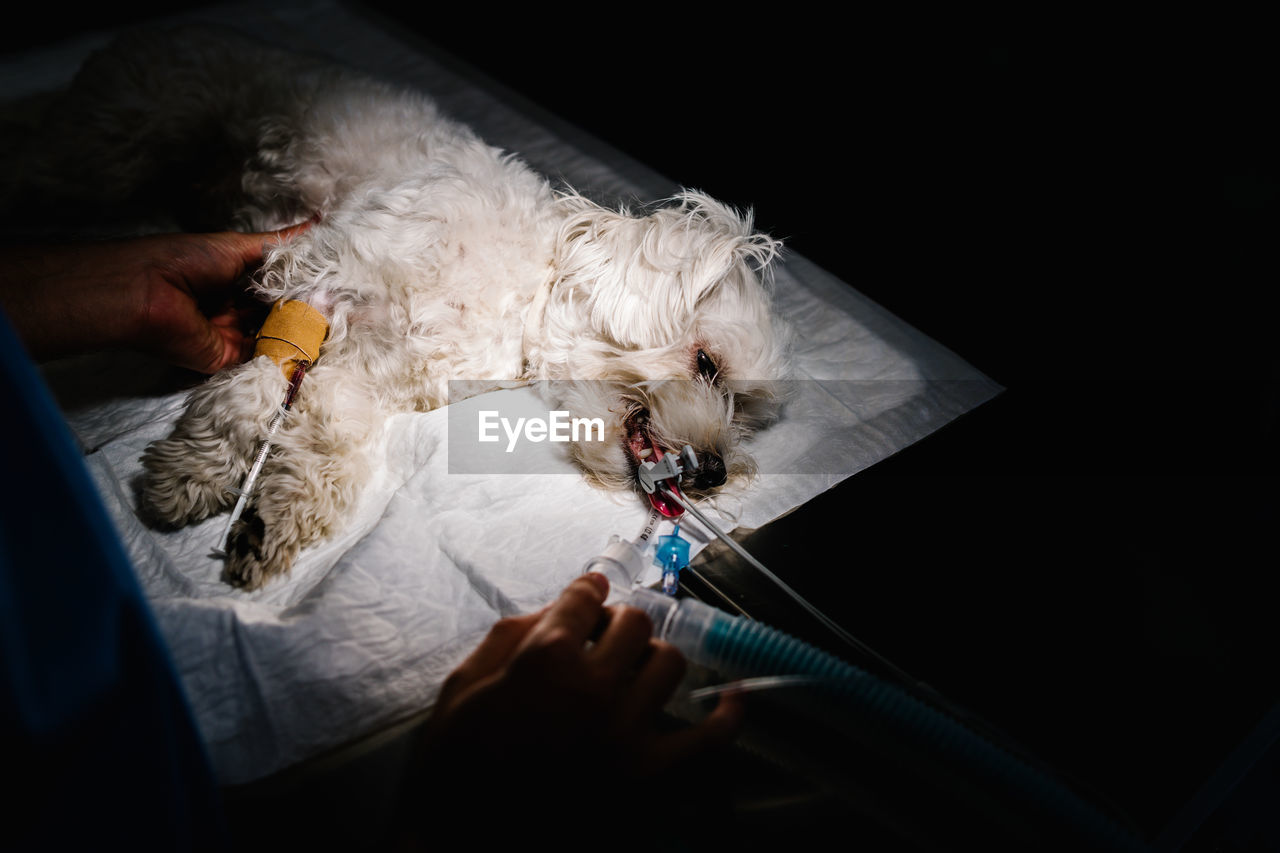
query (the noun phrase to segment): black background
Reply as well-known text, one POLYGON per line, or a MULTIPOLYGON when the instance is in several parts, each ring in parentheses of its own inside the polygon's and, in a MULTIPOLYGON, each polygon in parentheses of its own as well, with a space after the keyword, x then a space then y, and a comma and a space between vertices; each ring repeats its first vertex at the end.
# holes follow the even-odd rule
MULTIPOLYGON (((784 6, 703 14, 677 6, 614 5, 571 10, 551 5, 448 13, 376 2, 377 12, 410 36, 426 38, 674 180, 754 211, 758 225, 969 361, 1008 389, 999 398, 809 504, 757 542, 768 563, 880 653, 988 717, 1120 804, 1149 832, 1162 827, 1277 698, 1275 604, 1264 593, 1274 571, 1276 394, 1274 302, 1277 207, 1275 108, 1277 52, 1259 21, 1073 14, 987 20, 913 10, 817 14, 784 6)), ((153 11, 137 4, 8 32, 8 49, 45 41, 78 27, 124 23, 153 11)))

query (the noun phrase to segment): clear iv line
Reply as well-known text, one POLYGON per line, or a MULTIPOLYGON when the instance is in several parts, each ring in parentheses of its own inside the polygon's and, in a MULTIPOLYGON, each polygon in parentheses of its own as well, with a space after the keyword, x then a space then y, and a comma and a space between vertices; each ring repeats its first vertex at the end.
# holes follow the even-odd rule
POLYGON ((264 438, 259 442, 251 468, 244 479, 238 492, 238 497, 219 544, 214 550, 214 556, 226 557, 233 529, 243 513, 251 496, 258 477, 264 465, 271 447, 271 441, 289 413, 295 396, 309 366, 310 361, 299 361, 290 378, 284 399, 269 425, 264 438))

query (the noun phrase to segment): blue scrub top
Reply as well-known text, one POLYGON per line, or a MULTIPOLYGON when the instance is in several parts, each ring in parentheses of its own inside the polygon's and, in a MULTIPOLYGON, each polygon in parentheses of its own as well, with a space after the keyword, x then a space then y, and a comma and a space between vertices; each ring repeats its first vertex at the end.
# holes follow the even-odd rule
POLYGON ((125 552, 99 499, 68 427, 8 321, 0 311, 0 441, 5 462, 0 517, 0 722, 4 738, 0 764, 9 781, 0 828, 0 849, 70 849, 71 844, 125 843, 132 849, 190 850, 225 849, 226 841, 217 788, 180 682, 125 552))

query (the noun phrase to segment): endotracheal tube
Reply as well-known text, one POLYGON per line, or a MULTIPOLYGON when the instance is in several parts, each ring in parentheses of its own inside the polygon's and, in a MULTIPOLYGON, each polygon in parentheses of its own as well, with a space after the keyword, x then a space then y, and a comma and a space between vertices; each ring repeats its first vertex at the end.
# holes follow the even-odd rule
POLYGON ((663 569, 663 592, 634 585, 649 566, 644 542, 632 542, 613 536, 602 553, 588 562, 583 571, 603 573, 611 582, 608 603, 637 607, 648 614, 654 626, 654 636, 677 647, 690 661, 730 678, 776 674, 794 674, 835 681, 857 677, 860 672, 835 657, 749 619, 733 616, 695 599, 676 599, 674 584, 680 570, 688 564, 689 543, 676 533, 659 537, 653 562, 663 569))

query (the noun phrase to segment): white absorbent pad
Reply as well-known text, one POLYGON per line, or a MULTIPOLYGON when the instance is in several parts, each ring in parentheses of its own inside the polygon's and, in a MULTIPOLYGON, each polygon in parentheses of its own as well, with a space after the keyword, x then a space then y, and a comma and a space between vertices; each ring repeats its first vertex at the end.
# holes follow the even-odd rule
MULTIPOLYGON (((161 534, 136 518, 134 486, 145 445, 166 435, 184 403, 183 391, 119 392, 89 405, 66 404, 67 416, 85 451, 85 460, 132 559, 168 643, 221 782, 244 783, 385 727, 431 706, 442 680, 499 616, 538 608, 552 599, 615 534, 631 539, 643 528, 648 509, 636 497, 605 494, 586 485, 552 442, 539 445, 549 474, 459 474, 448 469, 448 411, 398 415, 389 424, 377 456, 377 474, 340 536, 303 552, 291 575, 252 593, 237 591, 220 582, 221 562, 210 554, 227 524, 225 515, 181 531, 161 534)), ((998 393, 1000 388, 948 351, 801 257, 786 254, 776 271, 776 310, 798 329, 794 396, 781 420, 749 445, 762 473, 750 486, 725 496, 710 512, 726 529, 759 527, 919 439, 998 393)), ((338 4, 284 4, 210 8, 192 16, 242 28, 267 41, 319 53, 431 93, 447 111, 476 128, 489 142, 521 154, 531 165, 580 189, 642 199, 661 199, 679 189, 661 177, 471 74, 439 60, 338 4)), ((26 95, 63 86, 88 51, 106 41, 104 35, 10 62, 0 73, 4 97, 26 95)), ((97 389, 126 378, 77 364, 76 372, 97 389)), ((512 410, 531 389, 497 391, 512 398, 494 409, 512 410)))

